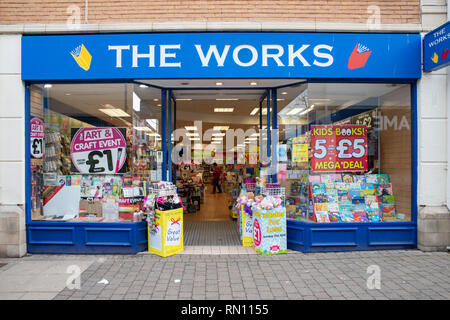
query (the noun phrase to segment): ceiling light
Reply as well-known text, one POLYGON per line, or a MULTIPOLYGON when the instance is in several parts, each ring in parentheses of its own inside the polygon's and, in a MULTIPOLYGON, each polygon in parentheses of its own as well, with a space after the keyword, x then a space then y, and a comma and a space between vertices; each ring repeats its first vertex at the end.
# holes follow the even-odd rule
POLYGON ((137 112, 141 111, 140 110, 141 100, 138 95, 134 92, 133 93, 132 97, 133 101, 132 99, 133 106, 133 110, 135 110, 137 112))
POLYGON ((53 86, 50 84, 46 84, 45 83, 44 88, 50 88, 53 86))
POLYGON ((215 141, 223 141, 223 137, 212 137, 212 139, 210 140, 215 141))
POLYGON ((212 136, 218 136, 222 137, 225 136, 225 133, 213 133, 212 136))
POLYGON ((234 110, 234 108, 214 108, 214 112, 221 112, 225 113, 228 112, 233 112, 234 110))
POLYGON ((180 98, 176 99, 176 101, 190 101, 193 99, 187 98, 180 98))
POLYGON ((200 141, 200 138, 196 137, 192 138, 189 138, 190 141, 200 141))
POLYGON ((152 130, 148 127, 144 126, 142 127, 135 127, 133 128, 137 131, 150 131, 152 130))
POLYGON ((254 141, 259 140, 255 137, 248 137, 244 140, 249 141, 254 141))
POLYGON ((146 121, 150 126, 152 128, 156 131, 157 131, 158 124, 158 120, 156 119, 146 119, 146 121))
POLYGON ((158 107, 161 107, 161 104, 157 104, 158 107))
POLYGON ((148 86, 144 84, 139 85, 140 88, 147 88, 148 86))
POLYGON ((216 85, 219 86, 223 85, 223 82, 216 82, 216 85))
POLYGON ((215 126, 214 125, 213 130, 217 131, 217 130, 221 131, 219 130, 228 130, 229 128, 229 126, 215 126))
POLYGON ((236 98, 217 98, 214 100, 219 101, 236 101, 240 99, 236 98))
POLYGON ((186 130, 190 130, 197 131, 197 127, 195 126, 185 126, 186 130))
POLYGON ((187 131, 186 136, 190 137, 188 136, 198 136, 200 135, 196 132, 192 133, 190 132, 188 132, 187 131))
POLYGON ((211 144, 222 144, 222 141, 212 141, 211 144))
POLYGON ((154 98, 153 101, 155 101, 155 102, 160 100, 158 98, 154 98))
POLYGON ((66 96, 70 96, 72 94, 68 93, 65 93, 66 96))
POLYGON ((259 110, 259 108, 255 108, 251 111, 250 115, 255 115, 259 110))
POLYGON ((257 131, 256 133, 254 133, 250 136, 259 136, 259 133, 257 131))
POLYGON ((282 94, 283 95, 289 94, 285 91, 280 93, 282 94))
MULTIPOLYGON (((263 108, 262 113, 263 115, 267 115, 267 108, 263 108)), ((270 111, 272 111, 272 108, 270 108, 270 111)))
POLYGON ((149 136, 160 137, 160 134, 156 133, 147 133, 145 134, 149 136))
POLYGON ((305 109, 303 108, 294 108, 285 114, 289 115, 293 115, 297 114, 301 111, 305 109))
POLYGON ((278 98, 277 101, 284 101, 286 99, 280 98, 278 98))
POLYGON ((104 109, 100 109, 98 110, 110 116, 111 117, 130 117, 130 115, 121 109, 119 108, 106 108, 104 109))
POLYGON ((250 82, 251 87, 252 86, 256 86, 257 84, 257 82, 250 82))

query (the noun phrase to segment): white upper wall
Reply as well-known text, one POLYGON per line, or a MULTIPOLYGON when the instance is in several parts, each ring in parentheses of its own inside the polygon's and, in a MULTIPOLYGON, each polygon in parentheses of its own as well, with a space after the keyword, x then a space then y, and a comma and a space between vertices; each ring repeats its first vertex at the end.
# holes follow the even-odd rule
POLYGON ((25 148, 25 140, 24 115, 25 103, 24 98, 25 92, 23 83, 21 80, 21 35, 13 34, 0 35, 0 151, 0 205, 5 204, 24 204, 25 196, 25 168, 24 164, 25 148))

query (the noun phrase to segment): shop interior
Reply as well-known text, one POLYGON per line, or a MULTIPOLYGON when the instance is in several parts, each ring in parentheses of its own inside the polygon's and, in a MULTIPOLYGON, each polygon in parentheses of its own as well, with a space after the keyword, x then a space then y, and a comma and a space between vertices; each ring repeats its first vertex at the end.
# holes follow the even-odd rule
POLYGON ((220 233, 220 229, 235 230, 237 211, 236 202, 245 184, 247 192, 252 192, 257 179, 268 172, 268 163, 261 161, 267 150, 267 140, 272 138, 269 148, 273 153, 274 139, 268 129, 274 126, 273 113, 276 109, 277 141, 279 168, 274 176, 265 176, 267 182, 277 183, 285 189, 284 200, 288 219, 316 222, 343 222, 321 216, 316 211, 325 212, 312 203, 310 186, 314 183, 386 184, 386 194, 378 194, 380 211, 385 212, 384 221, 411 221, 411 175, 410 86, 405 84, 319 83, 288 79, 216 79, 188 80, 141 80, 135 83, 75 84, 47 84, 33 85, 30 90, 31 116, 42 118, 45 123, 45 150, 43 158, 31 158, 32 174, 31 211, 33 220, 97 222, 134 222, 144 220, 141 203, 151 183, 163 180, 163 151, 183 159, 168 166, 167 179, 175 184, 184 210, 185 240, 195 246, 195 240, 189 241, 189 227, 193 233, 205 230, 211 235, 211 242, 227 236, 238 237, 238 233, 220 233), (344 125, 349 124, 365 125, 367 129, 368 149, 368 170, 348 173, 324 172, 311 172, 311 157, 310 134, 311 126, 322 124, 344 125), (126 143, 126 158, 121 173, 99 174, 79 174, 71 163, 71 142, 74 128, 86 128, 90 127, 111 127, 124 128, 126 143), (61 196, 59 207, 45 208, 46 199, 63 182, 71 188, 61 196), (125 199, 127 191, 133 194, 127 201, 119 202, 117 214, 106 214, 109 194, 125 199), (227 130, 239 130, 251 132, 242 139, 233 136, 231 146, 226 139, 227 130), (168 104, 161 101, 161 88, 170 88, 168 104), (276 88, 277 96, 267 99, 268 88, 276 88), (225 163, 226 153, 231 154, 233 163, 225 163), (166 123, 161 117, 163 107, 167 110, 166 123), (214 182, 221 187, 213 193, 214 182))

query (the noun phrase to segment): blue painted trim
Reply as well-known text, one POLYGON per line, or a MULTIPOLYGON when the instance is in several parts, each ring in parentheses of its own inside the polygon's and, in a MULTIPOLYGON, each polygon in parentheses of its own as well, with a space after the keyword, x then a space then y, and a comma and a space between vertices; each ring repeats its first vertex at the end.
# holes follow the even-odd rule
MULTIPOLYGON (((277 183, 277 175, 278 153, 278 133, 277 136, 272 139, 272 164, 272 183, 277 183)), ((272 128, 274 133, 277 133, 278 126, 277 123, 277 112, 278 114, 277 107, 277 89, 271 89, 272 109, 272 128)))
POLYGON ((167 90, 162 88, 161 93, 161 150, 163 155, 162 172, 162 179, 163 181, 167 181, 167 148, 166 150, 167 144, 167 135, 166 137, 167 131, 166 127, 167 121, 167 112, 166 108, 167 100, 167 90))
MULTIPOLYGON (((30 109, 30 85, 25 83, 25 111, 24 109, 25 115, 25 148, 25 159, 24 163, 25 167, 25 222, 26 224, 30 223, 31 219, 31 157, 30 147, 31 149, 30 140, 30 116, 31 118, 30 109)), ((27 238, 27 245, 28 243, 28 236, 27 238)))
MULTIPOLYGON (((272 163, 271 158, 271 140, 270 115, 270 89, 267 89, 266 91, 267 105, 267 152, 268 166, 269 171, 272 163)), ((268 182, 270 182, 271 177, 269 174, 268 178, 268 182)))
POLYGON ((29 226, 27 232, 27 239, 29 244, 32 245, 75 245, 75 231, 74 227, 61 227, 59 226, 55 227, 49 226, 37 227, 29 226), (64 230, 69 231, 71 231, 72 239, 72 241, 61 241, 57 240, 53 241, 39 241, 33 240, 31 235, 33 232, 33 230, 39 231, 44 230, 53 231, 51 230, 60 231, 64 230))
POLYGON ((169 89, 168 92, 168 169, 169 167, 168 174, 168 181, 172 181, 172 163, 171 159, 172 141, 171 137, 172 133, 172 90, 169 89))
POLYGON ((417 228, 418 204, 418 144, 418 125, 417 94, 417 81, 414 81, 411 85, 411 177, 411 220, 417 228))
MULTIPOLYGON (((174 98, 173 102, 174 108, 173 118, 174 124, 174 130, 176 130, 177 118, 177 106, 175 98, 174 98)), ((173 184, 176 184, 176 172, 177 168, 176 164, 173 164, 173 171, 174 169, 172 180, 173 184)), ((177 142, 174 142, 174 146, 176 143, 177 142)), ((176 140, 176 137, 175 138, 176 140)))
POLYGON ((84 235, 85 245, 88 246, 97 246, 95 245, 104 246, 132 246, 132 240, 131 238, 133 229, 129 228, 116 228, 100 227, 96 226, 95 228, 89 227, 85 227, 84 230, 84 235), (88 241, 88 235, 90 231, 95 232, 95 231, 106 232, 127 232, 128 236, 128 242, 119 242, 115 241, 111 242, 102 242, 88 241))

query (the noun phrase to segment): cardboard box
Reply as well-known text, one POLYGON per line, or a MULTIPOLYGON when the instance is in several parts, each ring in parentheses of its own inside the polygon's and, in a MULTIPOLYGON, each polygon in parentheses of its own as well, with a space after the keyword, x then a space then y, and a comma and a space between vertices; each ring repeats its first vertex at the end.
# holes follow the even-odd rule
POLYGON ((80 200, 80 205, 79 203, 80 211, 84 211, 87 214, 94 214, 98 217, 102 217, 102 205, 101 201, 87 200, 80 200))

